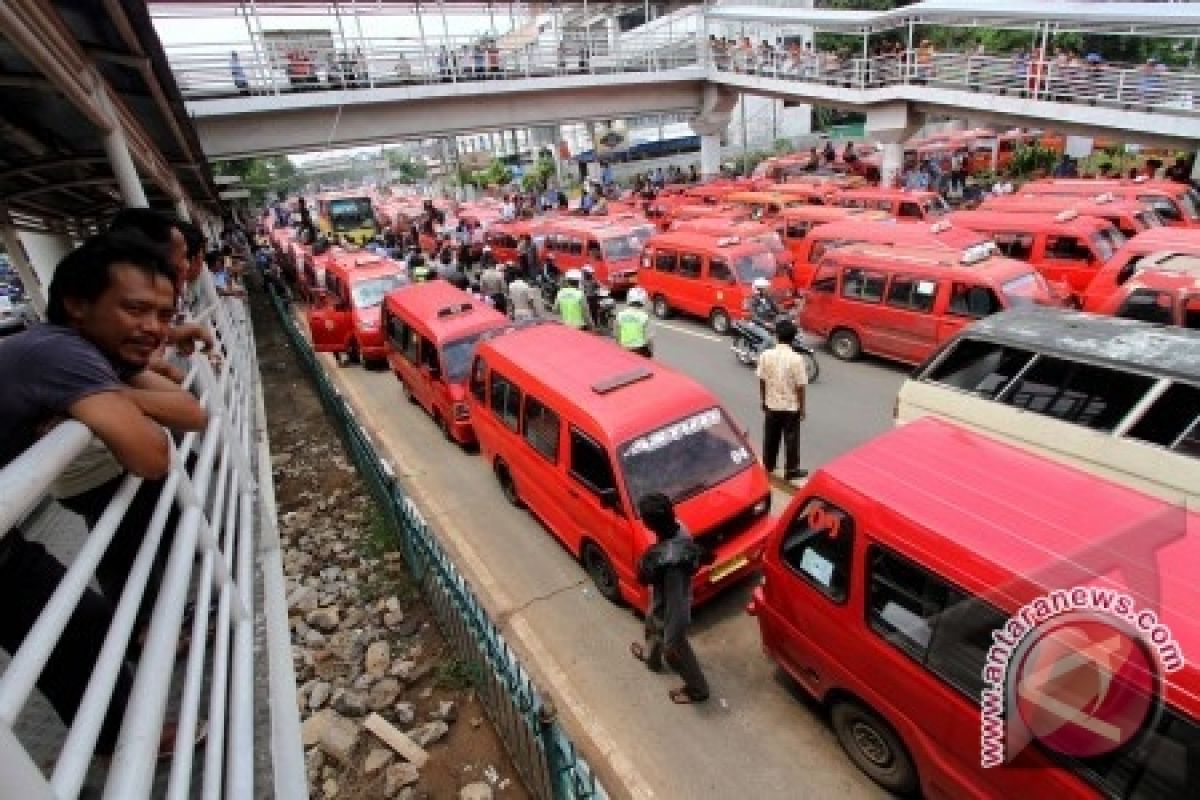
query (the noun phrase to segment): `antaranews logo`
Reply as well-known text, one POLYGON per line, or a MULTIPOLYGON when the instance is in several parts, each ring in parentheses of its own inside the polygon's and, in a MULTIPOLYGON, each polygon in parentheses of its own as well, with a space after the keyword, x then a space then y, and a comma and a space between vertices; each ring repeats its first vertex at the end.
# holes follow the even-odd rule
POLYGON ((1022 607, 1003 627, 994 631, 983 671, 984 687, 981 694, 981 765, 987 768, 1009 763, 1033 740, 1064 755, 1087 758, 1113 752, 1152 726, 1160 706, 1161 676, 1184 667, 1184 654, 1166 625, 1162 624, 1153 610, 1138 607, 1132 596, 1103 586, 1081 586, 1049 592, 1022 607))

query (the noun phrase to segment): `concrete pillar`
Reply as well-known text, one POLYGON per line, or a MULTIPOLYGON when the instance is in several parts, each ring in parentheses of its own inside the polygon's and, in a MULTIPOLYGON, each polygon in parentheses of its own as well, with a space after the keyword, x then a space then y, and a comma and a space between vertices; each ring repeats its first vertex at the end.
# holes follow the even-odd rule
POLYGON ((608 44, 608 51, 610 55, 617 53, 619 32, 619 24, 616 17, 611 16, 605 19, 608 44))
POLYGON ((148 207, 148 202, 139 176, 118 118, 111 106, 106 90, 100 89, 97 95, 112 124, 112 131, 102 135, 104 149, 111 168, 116 178, 123 203, 127 207, 148 207))
POLYGON ((719 134, 702 134, 700 138, 700 176, 705 179, 713 177, 720 173, 721 157, 721 138, 719 134))
POLYGON ((882 146, 882 159, 880 172, 881 176, 881 186, 887 187, 899 185, 899 180, 903 165, 903 142, 884 142, 882 146))
MULTIPOLYGON (((73 249, 73 241, 65 233, 40 233, 24 231, 16 233, 27 259, 30 269, 36 276, 36 285, 40 286, 42 292, 47 292, 55 269, 60 261, 73 249)), ((22 273, 23 282, 26 276, 22 273)))

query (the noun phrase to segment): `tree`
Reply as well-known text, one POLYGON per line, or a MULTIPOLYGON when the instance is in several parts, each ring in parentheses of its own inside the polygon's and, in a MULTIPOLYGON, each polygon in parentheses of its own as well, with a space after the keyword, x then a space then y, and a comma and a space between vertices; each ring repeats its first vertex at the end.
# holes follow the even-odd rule
POLYGON ((413 184, 427 178, 427 170, 425 164, 415 161, 409 154, 396 150, 389 150, 385 152, 391 172, 392 178, 397 183, 413 184))
POLYGON ((290 194, 302 188, 306 182, 305 178, 285 155, 262 158, 236 159, 214 163, 213 170, 215 175, 241 177, 239 188, 250 190, 250 205, 264 205, 267 201, 275 198, 279 193, 290 194))

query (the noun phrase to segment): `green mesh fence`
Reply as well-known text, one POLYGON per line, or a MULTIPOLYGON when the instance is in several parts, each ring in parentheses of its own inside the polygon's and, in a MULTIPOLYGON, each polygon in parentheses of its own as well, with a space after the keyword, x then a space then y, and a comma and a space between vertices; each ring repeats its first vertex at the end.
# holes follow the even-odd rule
POLYGON ((433 610, 442 632, 470 671, 477 693, 528 788, 536 797, 546 800, 605 800, 608 796, 557 720, 552 703, 541 697, 527 674, 411 500, 403 493, 386 463, 382 461, 350 407, 328 377, 283 299, 271 292, 271 300, 286 336, 321 398, 323 404, 397 542, 410 572, 433 610))

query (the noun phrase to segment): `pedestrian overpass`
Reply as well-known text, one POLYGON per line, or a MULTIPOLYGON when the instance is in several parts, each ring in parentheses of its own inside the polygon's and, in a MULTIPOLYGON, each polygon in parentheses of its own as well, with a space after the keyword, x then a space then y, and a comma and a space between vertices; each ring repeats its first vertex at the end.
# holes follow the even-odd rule
POLYGON ((715 171, 717 146, 738 93, 770 96, 790 102, 859 110, 867 114, 867 136, 885 143, 885 162, 899 159, 898 145, 932 115, 966 118, 973 125, 1039 127, 1153 145, 1192 148, 1200 141, 1200 67, 1168 69, 1117 63, 1065 66, 1037 56, 970 52, 926 53, 914 43, 923 25, 1028 30, 1032 54, 1051 47, 1059 35, 1079 33, 1194 39, 1200 27, 1200 8, 1193 4, 1011 2, 994 11, 976 3, 931 0, 886 12, 724 5, 685 8, 632 31, 608 37, 601 49, 590 36, 541 37, 506 49, 470 38, 444 36, 405 41, 359 36, 323 50, 304 43, 273 41, 239 57, 239 73, 230 65, 230 44, 165 48, 207 155, 218 158, 330 148, 468 132, 623 118, 655 113, 692 113, 702 139, 704 172, 715 171), (709 35, 775 42, 789 37, 810 40, 814 32, 834 33, 856 43, 855 56, 823 54, 803 63, 780 48, 769 54, 713 51, 709 35), (909 45, 902 53, 876 54, 869 43, 884 34, 904 36, 909 45))

